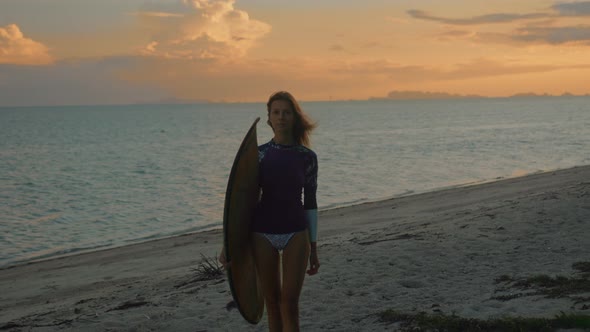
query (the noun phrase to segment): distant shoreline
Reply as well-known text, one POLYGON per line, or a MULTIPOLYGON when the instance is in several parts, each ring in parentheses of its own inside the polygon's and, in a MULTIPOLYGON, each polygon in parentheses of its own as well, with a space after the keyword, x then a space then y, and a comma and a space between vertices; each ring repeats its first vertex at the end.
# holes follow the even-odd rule
POLYGON ((475 99, 522 99, 545 98, 559 98, 582 97, 590 97, 590 94, 577 95, 566 92, 560 95, 553 95, 545 93, 543 94, 538 94, 530 92, 528 93, 518 93, 513 95, 496 97, 476 95, 466 95, 454 94, 443 92, 406 91, 391 91, 386 97, 371 97, 367 100, 452 100, 475 99))
MULTIPOLYGON (((589 98, 590 94, 577 95, 566 93, 560 95, 521 93, 508 96, 491 96, 469 95, 459 95, 443 93, 425 93, 421 96, 413 96, 409 95, 403 96, 399 95, 391 97, 390 96, 380 97, 371 97, 364 99, 330 99, 309 100, 301 99, 302 103, 348 102, 385 101, 438 101, 443 100, 447 101, 454 100, 514 100, 537 99, 574 98, 589 98)), ((170 105, 189 105, 226 104, 230 105, 241 104, 258 104, 267 102, 263 100, 257 101, 234 101, 236 102, 222 101, 194 100, 174 100, 170 99, 165 101, 153 101, 107 104, 65 104, 43 105, 0 105, 0 110, 4 109, 23 108, 39 108, 62 107, 93 107, 116 106, 147 106, 170 105)))

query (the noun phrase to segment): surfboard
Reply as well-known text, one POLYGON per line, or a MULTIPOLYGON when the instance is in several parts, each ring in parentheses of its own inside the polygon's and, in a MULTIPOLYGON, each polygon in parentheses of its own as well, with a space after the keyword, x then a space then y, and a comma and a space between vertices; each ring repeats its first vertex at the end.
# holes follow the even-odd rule
POLYGON ((253 324, 257 324, 261 319, 264 308, 264 301, 258 281, 253 254, 250 230, 250 225, 259 196, 260 192, 258 180, 258 150, 256 126, 261 118, 257 118, 251 126, 242 142, 234 160, 229 177, 225 198, 223 221, 224 249, 226 261, 230 263, 227 272, 227 276, 233 298, 243 318, 253 324))

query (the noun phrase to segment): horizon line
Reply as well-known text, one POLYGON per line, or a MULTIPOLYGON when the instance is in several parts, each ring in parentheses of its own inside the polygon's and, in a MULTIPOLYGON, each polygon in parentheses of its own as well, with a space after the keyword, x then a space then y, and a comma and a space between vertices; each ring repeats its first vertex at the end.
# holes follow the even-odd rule
MULTIPOLYGON (((590 93, 582 94, 574 94, 567 92, 560 94, 551 94, 545 93, 541 94, 533 93, 520 93, 504 96, 465 95, 442 92, 414 91, 391 91, 394 92, 420 94, 420 96, 401 96, 391 97, 387 96, 381 97, 371 97, 360 99, 312 99, 308 100, 304 99, 297 100, 302 103, 325 102, 352 102, 375 101, 400 101, 423 100, 459 100, 490 99, 511 99, 544 98, 590 97, 590 93)), ((185 105, 208 104, 249 104, 266 103, 266 100, 254 101, 234 101, 214 100, 171 98, 159 101, 143 101, 123 103, 110 103, 96 104, 92 103, 86 104, 54 104, 42 105, 38 104, 26 105, 0 105, 0 108, 14 108, 59 107, 78 107, 82 106, 89 107, 112 106, 127 106, 150 105, 185 105)))

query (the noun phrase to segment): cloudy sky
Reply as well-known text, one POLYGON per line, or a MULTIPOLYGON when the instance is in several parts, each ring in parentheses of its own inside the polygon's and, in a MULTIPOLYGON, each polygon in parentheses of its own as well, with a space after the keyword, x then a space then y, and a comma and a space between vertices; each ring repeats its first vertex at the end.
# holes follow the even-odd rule
POLYGON ((590 93, 590 1, 490 0, 362 0, 236 0, 0 0, 0 105, 42 105, 130 103, 180 99, 219 101, 263 101, 275 90, 289 90, 302 100, 361 99, 386 96, 390 91, 423 91, 503 96, 524 92, 559 94, 566 92, 581 94, 590 93))

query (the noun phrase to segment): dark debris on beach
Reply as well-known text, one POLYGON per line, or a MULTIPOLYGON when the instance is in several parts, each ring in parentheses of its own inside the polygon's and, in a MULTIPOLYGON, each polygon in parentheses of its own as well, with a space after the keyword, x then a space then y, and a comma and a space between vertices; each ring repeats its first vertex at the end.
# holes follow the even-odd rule
MULTIPOLYGON (((496 284, 503 286, 496 292, 502 292, 511 289, 519 289, 521 292, 495 296, 491 299, 506 301, 525 296, 534 296, 539 295, 548 298, 563 298, 568 297, 573 299, 576 304, 582 303, 589 299, 588 297, 575 296, 590 292, 590 262, 577 262, 572 264, 572 268, 577 271, 574 276, 570 277, 558 275, 553 277, 546 275, 538 275, 522 278, 515 278, 507 275, 503 275, 495 279, 496 284)), ((583 307, 587 308, 586 303, 583 307)))

